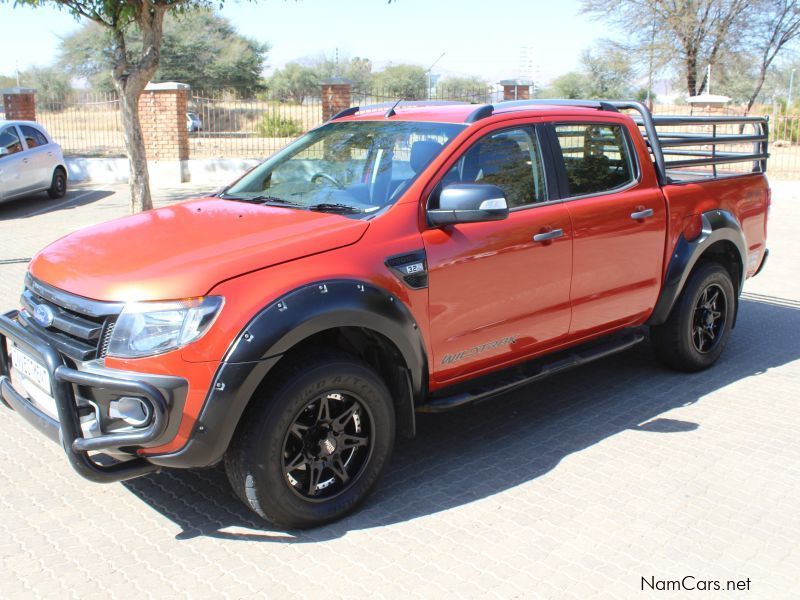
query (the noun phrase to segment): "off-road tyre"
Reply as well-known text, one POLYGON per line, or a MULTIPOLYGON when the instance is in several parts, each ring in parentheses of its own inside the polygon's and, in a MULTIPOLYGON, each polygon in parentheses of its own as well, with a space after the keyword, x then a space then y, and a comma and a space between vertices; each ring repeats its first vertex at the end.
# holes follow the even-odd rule
POLYGON ((252 400, 225 458, 225 467, 232 489, 245 504, 263 518, 282 528, 311 528, 339 519, 354 510, 368 495, 380 477, 392 451, 395 435, 395 416, 390 392, 380 377, 368 364, 346 353, 328 351, 296 358, 270 378, 252 400), (328 423, 320 418, 323 397, 327 406, 328 423), (314 475, 321 486, 333 478, 333 482, 320 489, 312 484, 314 475), (293 470, 288 470, 300 460, 309 461, 293 470), (349 479, 345 481, 337 473, 346 473, 349 479))
POLYGON ((730 336, 736 309, 736 293, 728 270, 717 262, 703 262, 692 273, 665 323, 651 327, 651 341, 656 355, 661 362, 674 369, 686 372, 697 372, 708 368, 716 362, 724 350, 730 336))

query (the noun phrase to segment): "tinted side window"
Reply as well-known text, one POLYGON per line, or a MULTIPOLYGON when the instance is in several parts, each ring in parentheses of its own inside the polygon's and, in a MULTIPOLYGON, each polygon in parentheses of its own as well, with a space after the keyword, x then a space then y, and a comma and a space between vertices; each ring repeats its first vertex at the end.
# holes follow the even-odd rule
POLYGON ((442 181, 443 186, 455 183, 484 183, 496 185, 503 189, 510 208, 524 206, 547 200, 544 172, 541 155, 533 130, 523 129, 514 129, 493 133, 481 139, 462 156, 444 177, 442 181))
POLYGON ((45 136, 38 130, 29 126, 22 125, 20 127, 22 134, 26 141, 28 148, 33 148, 39 146, 46 145, 48 142, 45 136))
POLYGON ((6 148, 9 154, 13 154, 23 150, 22 144, 18 136, 14 126, 8 126, 0 132, 0 147, 6 148))
POLYGON ((569 184, 569 192, 571 196, 600 193, 621 187, 634 180, 630 154, 621 125, 584 124, 572 123, 556 125, 555 130, 560 145, 569 184))

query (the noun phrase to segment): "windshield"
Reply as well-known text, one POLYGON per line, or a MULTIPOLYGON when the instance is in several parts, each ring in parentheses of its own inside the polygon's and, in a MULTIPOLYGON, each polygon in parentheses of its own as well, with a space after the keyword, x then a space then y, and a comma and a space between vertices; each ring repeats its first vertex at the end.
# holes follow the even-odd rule
POLYGON ((222 198, 268 204, 275 204, 302 209, 337 212, 358 217, 370 215, 395 202, 452 138, 464 129, 463 125, 441 123, 389 121, 352 121, 327 124, 311 131, 246 175, 222 194, 222 198))

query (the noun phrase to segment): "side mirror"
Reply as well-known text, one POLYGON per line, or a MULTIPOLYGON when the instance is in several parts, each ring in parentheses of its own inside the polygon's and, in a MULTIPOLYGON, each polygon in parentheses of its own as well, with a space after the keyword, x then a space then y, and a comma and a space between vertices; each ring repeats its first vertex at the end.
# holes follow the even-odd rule
POLYGON ((10 154, 8 148, 4 147, 0 147, 0 157, 5 156, 10 154))
POLYGON ((503 190, 497 186, 488 184, 452 184, 447 186, 441 191, 439 201, 439 208, 427 210, 428 220, 434 225, 441 226, 454 224, 502 220, 508 217, 509 212, 507 203, 503 190))

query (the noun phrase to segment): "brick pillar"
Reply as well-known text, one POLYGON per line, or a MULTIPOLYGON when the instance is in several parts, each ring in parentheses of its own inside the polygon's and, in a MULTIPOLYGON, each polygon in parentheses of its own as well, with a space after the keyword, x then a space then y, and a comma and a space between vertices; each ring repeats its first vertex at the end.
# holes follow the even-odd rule
POLYGON ((186 116, 188 105, 190 85, 173 82, 149 83, 139 99, 139 111, 149 171, 152 179, 167 183, 177 183, 189 181, 188 163, 189 155, 189 140, 186 116))
POLYGON ((30 88, 17 88, 2 89, 3 97, 3 102, 6 120, 22 120, 35 121, 36 117, 35 90, 30 88))
POLYGON ((530 99, 530 91, 532 83, 527 80, 504 80, 499 83, 503 86, 503 100, 526 100, 530 99))
POLYGON ((321 82, 322 115, 323 121, 327 121, 334 115, 342 110, 350 107, 352 102, 352 83, 348 80, 340 78, 333 78, 321 82))

